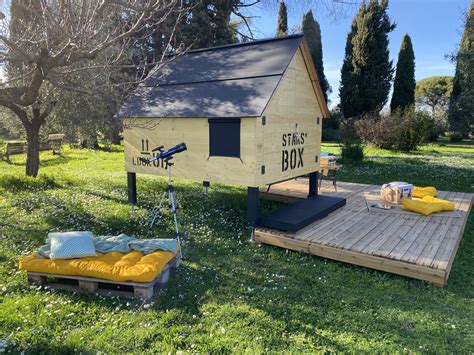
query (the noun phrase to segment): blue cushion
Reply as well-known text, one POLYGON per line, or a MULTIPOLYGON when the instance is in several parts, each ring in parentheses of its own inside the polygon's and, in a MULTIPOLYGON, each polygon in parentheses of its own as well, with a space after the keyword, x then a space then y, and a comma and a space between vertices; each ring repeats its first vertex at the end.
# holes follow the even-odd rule
POLYGON ((50 252, 50 259, 68 259, 85 257, 90 256, 96 256, 96 252, 92 237, 92 232, 64 232, 62 233, 48 233, 48 239, 51 245, 50 252))

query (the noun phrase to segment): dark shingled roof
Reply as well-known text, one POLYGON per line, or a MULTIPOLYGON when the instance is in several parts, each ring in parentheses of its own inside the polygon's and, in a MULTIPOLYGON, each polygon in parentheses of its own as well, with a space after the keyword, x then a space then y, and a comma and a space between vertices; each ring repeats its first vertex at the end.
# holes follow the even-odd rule
POLYGON ((120 111, 117 117, 237 117, 260 116, 262 113, 302 40, 303 36, 300 34, 283 37, 209 48, 191 51, 175 58, 158 71, 149 76, 132 94, 120 111))

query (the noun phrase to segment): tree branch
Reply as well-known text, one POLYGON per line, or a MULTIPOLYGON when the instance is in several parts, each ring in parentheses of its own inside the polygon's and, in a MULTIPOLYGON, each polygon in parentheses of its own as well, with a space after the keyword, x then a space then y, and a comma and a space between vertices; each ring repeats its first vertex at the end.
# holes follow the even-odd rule
POLYGON ((25 110, 18 106, 10 102, 6 101, 0 100, 0 105, 5 107, 9 109, 17 115, 25 128, 26 128, 31 126, 31 122, 28 120, 27 113, 25 110))
POLYGON ((16 52, 22 55, 25 60, 29 62, 33 62, 33 58, 29 55, 17 45, 18 44, 14 42, 9 39, 5 36, 4 35, 0 35, 0 41, 2 41, 7 47, 16 52))

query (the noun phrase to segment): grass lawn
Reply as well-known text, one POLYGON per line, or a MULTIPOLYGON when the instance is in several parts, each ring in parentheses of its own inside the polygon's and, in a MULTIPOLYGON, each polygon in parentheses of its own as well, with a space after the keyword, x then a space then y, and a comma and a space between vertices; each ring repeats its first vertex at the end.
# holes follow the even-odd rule
MULTIPOLYGON (((12 164, 0 163, 0 351, 55 352, 165 352, 182 350, 200 352, 330 351, 427 352, 470 353, 474 347, 474 220, 472 212, 447 286, 441 290, 429 283, 268 246, 259 246, 249 243, 250 230, 246 226, 246 189, 239 187, 212 184, 208 198, 203 197, 201 182, 177 181, 177 198, 181 205, 180 220, 185 224, 190 238, 185 261, 157 300, 143 302, 67 293, 28 287, 24 273, 18 271, 18 259, 41 245, 48 231, 87 229, 97 234, 117 234, 122 232, 144 238, 168 235, 172 230, 171 220, 149 232, 146 226, 149 211, 157 203, 166 183, 165 179, 142 176, 138 179, 139 204, 136 208, 126 204, 126 177, 122 151, 110 152, 66 149, 62 157, 42 152, 41 177, 34 179, 24 178, 24 156, 14 156, 12 164)), ((378 184, 398 179, 421 185, 434 185, 445 190, 474 192, 474 146, 468 142, 460 145, 442 144, 425 146, 418 152, 408 154, 369 149, 366 163, 356 167, 344 167, 339 176, 339 180, 378 184)), ((325 144, 322 150, 336 152, 336 144, 325 144)), ((264 209, 272 208, 271 202, 264 202, 264 209)))

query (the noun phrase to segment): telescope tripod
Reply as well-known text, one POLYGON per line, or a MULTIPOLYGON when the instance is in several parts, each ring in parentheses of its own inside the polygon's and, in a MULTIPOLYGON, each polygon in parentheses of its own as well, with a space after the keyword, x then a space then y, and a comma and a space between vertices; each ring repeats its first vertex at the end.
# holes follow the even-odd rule
MULTIPOLYGON (((179 230, 179 226, 177 216, 177 209, 178 209, 173 186, 172 183, 172 177, 171 168, 173 164, 171 161, 172 157, 165 159, 166 167, 168 170, 168 185, 166 191, 163 192, 159 205, 153 208, 150 215, 150 222, 149 227, 151 230, 157 221, 160 221, 164 218, 163 213, 166 209, 173 215, 173 219, 175 230, 176 237, 180 248, 180 255, 182 258, 182 253, 181 234, 179 230)), ((184 239, 186 242, 186 236, 184 232, 184 239)))

